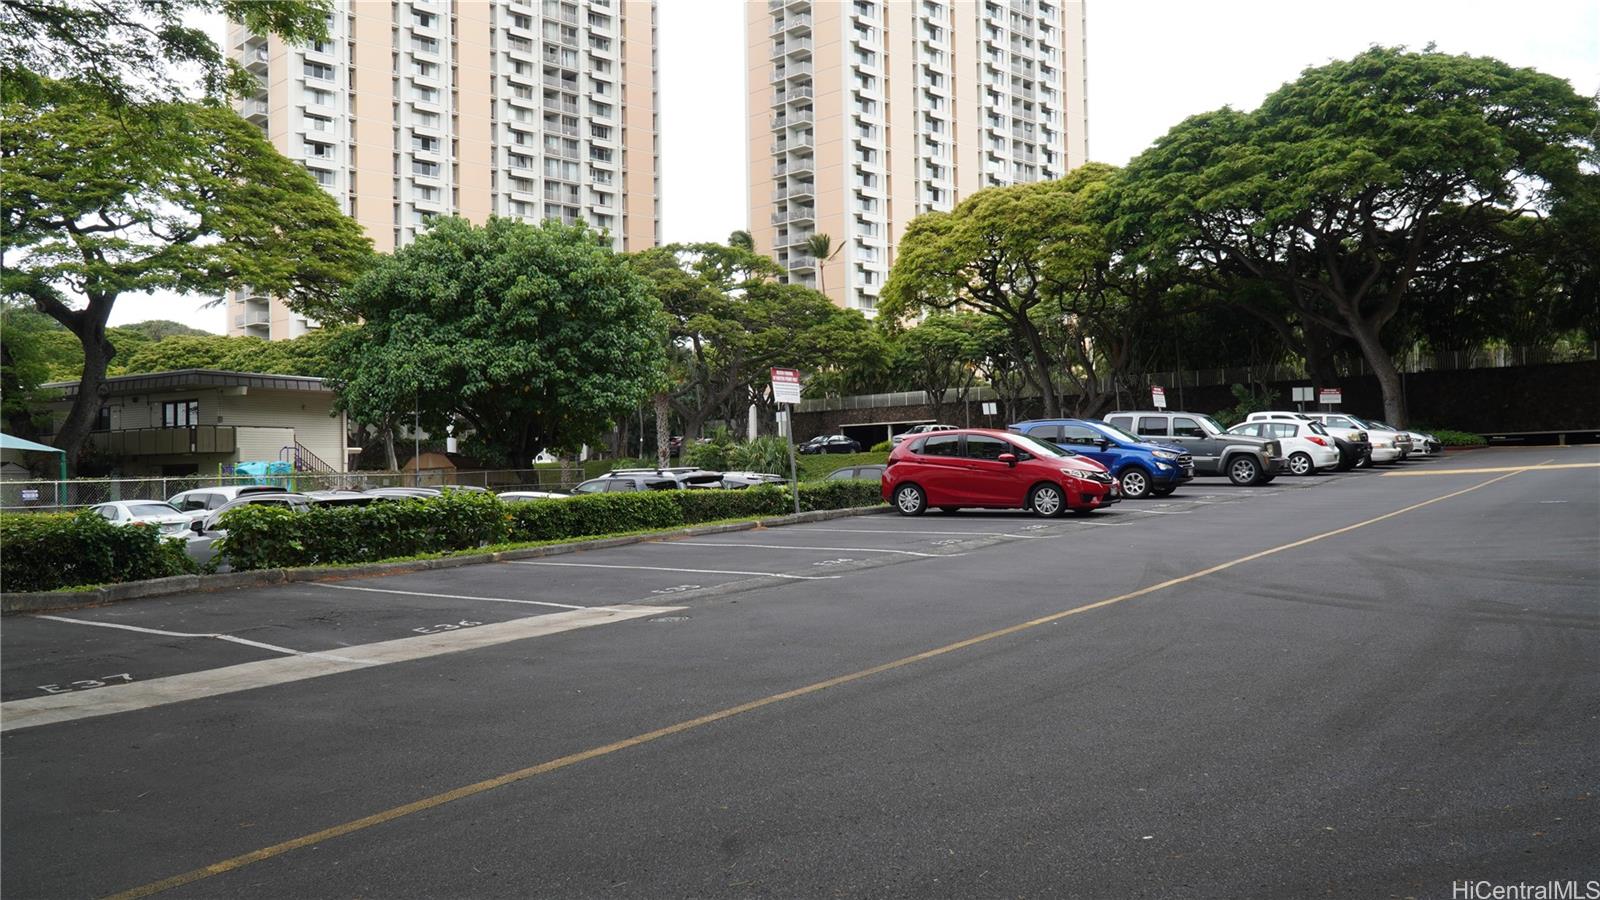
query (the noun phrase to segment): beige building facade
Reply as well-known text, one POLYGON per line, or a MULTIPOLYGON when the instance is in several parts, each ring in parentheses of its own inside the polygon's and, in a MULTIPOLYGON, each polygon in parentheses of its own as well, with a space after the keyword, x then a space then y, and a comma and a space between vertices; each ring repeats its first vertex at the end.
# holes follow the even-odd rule
POLYGON ((775 258, 793 281, 821 288, 838 304, 873 314, 900 238, 911 219, 924 211, 951 209, 961 199, 985 187, 1056 179, 1087 159, 1087 127, 1084 0, 750 0, 745 4, 750 226, 757 250, 775 258), (808 238, 823 233, 833 240, 829 258, 820 261, 804 249, 808 238))
MULTIPOLYGON (((586 224, 609 233, 617 250, 640 250, 659 243, 659 143, 657 126, 656 7, 654 0, 333 0, 328 40, 302 48, 231 25, 228 40, 231 55, 262 79, 262 91, 240 102, 240 113, 259 126, 280 152, 303 165, 362 227, 381 253, 413 241, 430 216, 456 214, 480 224, 491 215, 586 224)), ((229 296, 228 333, 283 339, 301 335, 318 324, 293 312, 279 299, 244 290, 229 296)))

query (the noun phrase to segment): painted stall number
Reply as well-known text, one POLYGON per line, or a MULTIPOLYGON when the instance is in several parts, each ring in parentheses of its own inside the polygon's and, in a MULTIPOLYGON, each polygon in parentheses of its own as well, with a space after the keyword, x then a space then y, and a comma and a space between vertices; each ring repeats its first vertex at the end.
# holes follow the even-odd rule
POLYGON ((1023 530, 1027 531, 1042 530, 1048 528, 1048 525, 1038 524, 1023 526, 1023 530))
POLYGON ((415 633, 424 634, 432 634, 482 625, 482 622, 466 620, 462 620, 456 623, 446 623, 429 626, 424 626, 412 629, 415 633))
POLYGON ((813 565, 817 566, 828 567, 841 565, 853 562, 853 558, 838 558, 815 562, 813 565))
POLYGON ((56 694, 86 690, 102 687, 115 683, 130 683, 133 679, 130 673, 122 673, 114 675, 102 676, 98 679, 89 679, 60 684, 39 685, 38 689, 51 694, 56 694))
POLYGON ((937 546, 945 546, 958 544, 962 542, 960 539, 944 539, 942 540, 936 540, 931 542, 932 545, 937 546))
POLYGON ((652 590, 651 594, 671 594, 700 589, 702 585, 694 584, 685 584, 659 589, 652 590))

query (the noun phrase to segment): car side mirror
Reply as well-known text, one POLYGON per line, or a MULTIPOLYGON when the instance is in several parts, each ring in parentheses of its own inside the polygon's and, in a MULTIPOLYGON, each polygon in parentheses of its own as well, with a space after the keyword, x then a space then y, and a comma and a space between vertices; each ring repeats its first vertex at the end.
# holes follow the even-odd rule
POLYGON ((998 456, 997 460, 1011 467, 1015 467, 1017 463, 1018 459, 1016 455, 1011 453, 1003 453, 998 456))
POLYGON ((1102 438, 1095 442, 1101 451, 1105 451, 1109 449, 1112 443, 1108 438, 1102 438))
POLYGON ((190 528, 195 534, 203 534, 205 530, 203 519, 196 519, 191 521, 190 528))

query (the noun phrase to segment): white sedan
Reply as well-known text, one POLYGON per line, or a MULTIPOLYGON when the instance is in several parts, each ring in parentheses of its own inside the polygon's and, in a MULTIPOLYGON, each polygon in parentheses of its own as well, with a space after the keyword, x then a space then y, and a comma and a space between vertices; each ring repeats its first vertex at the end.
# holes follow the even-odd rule
POLYGON ((1279 440, 1287 470, 1297 476, 1312 474, 1321 469, 1337 467, 1341 455, 1335 440, 1318 422, 1302 421, 1261 421, 1244 423, 1229 429, 1228 433, 1279 440))
POLYGON ((157 527, 163 535, 181 535, 189 528, 190 517, 167 502, 153 500, 109 501, 92 507, 92 511, 115 525, 147 524, 157 527))

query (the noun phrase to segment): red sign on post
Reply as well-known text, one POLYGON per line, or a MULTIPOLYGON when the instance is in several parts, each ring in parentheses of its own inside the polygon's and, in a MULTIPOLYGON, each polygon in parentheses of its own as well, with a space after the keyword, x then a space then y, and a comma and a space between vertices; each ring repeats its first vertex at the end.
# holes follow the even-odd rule
POLYGON ((1151 387, 1153 405, 1158 409, 1166 409, 1167 405, 1164 387, 1160 386, 1153 386, 1151 387))
POLYGON ((800 372, 794 369, 773 367, 771 371, 771 378, 774 401, 779 404, 798 404, 801 400, 801 393, 800 372))
POLYGON ((1319 393, 1318 403, 1332 405, 1338 405, 1342 404, 1342 390, 1337 388, 1322 388, 1319 393))

